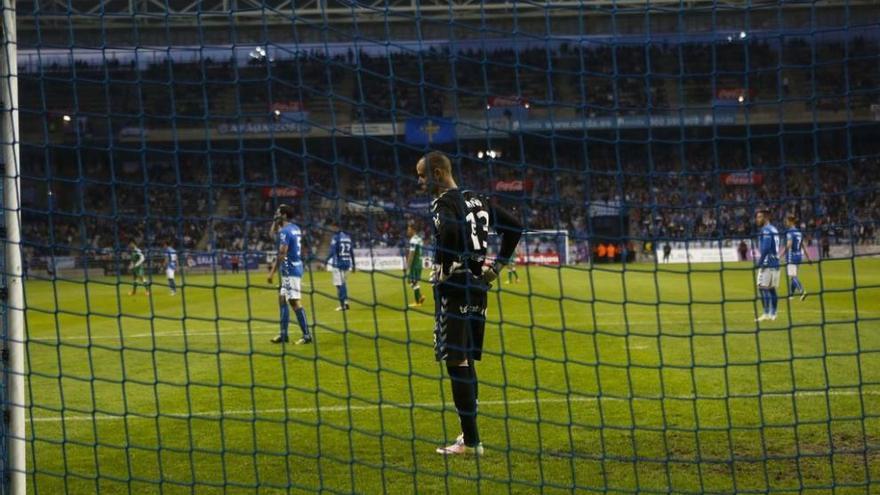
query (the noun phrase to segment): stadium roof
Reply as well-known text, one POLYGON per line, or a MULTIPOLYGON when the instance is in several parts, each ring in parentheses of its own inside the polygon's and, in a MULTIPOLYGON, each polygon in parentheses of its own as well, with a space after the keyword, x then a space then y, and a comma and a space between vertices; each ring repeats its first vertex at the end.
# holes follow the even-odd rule
POLYGON ((415 20, 452 20, 481 19, 490 23, 495 19, 511 18, 549 17, 614 13, 619 15, 650 12, 652 16, 679 15, 684 7, 687 14, 712 13, 718 15, 784 9, 817 9, 877 4, 874 0, 825 0, 821 2, 794 0, 783 2, 772 0, 563 0, 541 2, 533 1, 479 0, 375 0, 358 2, 346 0, 105 0, 16 0, 16 8, 21 28, 32 29, 38 25, 67 24, 71 22, 103 28, 130 29, 133 23, 161 26, 228 25, 233 21, 237 25, 288 25, 292 22, 336 22, 351 23, 353 19, 358 23, 411 22, 415 20))
POLYGON ((519 36, 540 38, 549 36, 640 35, 651 33, 734 31, 810 29, 824 31, 845 31, 857 26, 880 24, 880 13, 875 0, 824 0, 820 2, 763 0, 563 0, 548 2, 485 0, 375 0, 354 2, 349 0, 94 0, 16 0, 19 48, 92 48, 249 45, 273 43, 355 43, 369 39, 378 42, 480 39, 519 36))

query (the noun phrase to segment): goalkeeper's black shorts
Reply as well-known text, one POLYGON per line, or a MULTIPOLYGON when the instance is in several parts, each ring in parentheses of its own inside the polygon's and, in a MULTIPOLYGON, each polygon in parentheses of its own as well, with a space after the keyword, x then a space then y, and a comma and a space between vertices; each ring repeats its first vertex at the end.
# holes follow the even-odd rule
POLYGON ((485 329, 487 293, 485 286, 473 285, 467 287, 455 286, 444 283, 435 288, 435 313, 434 342, 435 358, 439 361, 450 361, 481 360, 485 329))

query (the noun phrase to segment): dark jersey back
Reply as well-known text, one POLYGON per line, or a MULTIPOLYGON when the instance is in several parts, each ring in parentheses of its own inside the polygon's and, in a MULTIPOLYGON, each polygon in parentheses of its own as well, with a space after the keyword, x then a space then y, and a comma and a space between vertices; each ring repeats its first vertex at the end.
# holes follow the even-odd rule
POLYGON ((489 227, 501 236, 500 248, 496 259, 502 263, 508 263, 522 234, 522 225, 511 213, 500 207, 491 204, 485 196, 466 190, 451 189, 446 191, 432 203, 432 209, 435 236, 434 241, 434 262, 440 269, 442 274, 453 277, 453 263, 458 263, 462 266, 457 271, 463 275, 465 270, 480 278, 487 253, 489 227))
POLYGON ((490 224, 490 204, 486 198, 471 191, 461 191, 453 188, 437 198, 432 205, 435 229, 435 248, 434 261, 443 267, 444 271, 448 270, 452 262, 459 262, 468 268, 474 275, 479 276, 486 256, 488 244, 488 231, 490 224), (447 228, 441 230, 441 224, 447 228))

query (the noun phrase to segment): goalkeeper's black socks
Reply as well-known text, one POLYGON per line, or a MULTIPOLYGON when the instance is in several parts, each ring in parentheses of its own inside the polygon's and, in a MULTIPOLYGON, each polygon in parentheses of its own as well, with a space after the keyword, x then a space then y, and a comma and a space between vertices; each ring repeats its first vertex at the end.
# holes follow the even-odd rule
POLYGON ((454 403, 458 412, 465 445, 470 446, 474 446, 480 443, 476 420, 477 407, 476 398, 476 386, 475 375, 472 367, 464 367, 457 366, 453 367, 447 367, 451 380, 454 403))
POLYGON ((474 385, 474 397, 478 405, 479 393, 479 384, 476 371, 475 365, 475 361, 469 359, 469 366, 471 377, 473 381, 474 385))
POLYGON ((420 288, 415 288, 414 291, 415 302, 419 304, 422 300, 421 292, 420 288))

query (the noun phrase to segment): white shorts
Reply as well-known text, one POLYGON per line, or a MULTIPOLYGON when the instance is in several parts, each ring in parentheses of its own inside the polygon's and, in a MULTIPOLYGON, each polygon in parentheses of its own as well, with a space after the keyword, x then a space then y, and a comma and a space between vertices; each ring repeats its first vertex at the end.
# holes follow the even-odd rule
POLYGON ((787 272, 788 276, 792 277, 796 277, 798 274, 798 269, 799 265, 794 263, 788 263, 787 266, 787 272))
POLYGON ((174 279, 175 277, 175 270, 171 268, 166 268, 165 274, 166 272, 166 278, 170 279, 174 279))
POLYGON ((333 285, 338 287, 346 283, 347 276, 347 271, 343 270, 340 270, 336 268, 332 268, 331 271, 332 275, 333 285))
POLYGON ((297 299, 301 299, 301 277, 285 276, 281 276, 281 285, 279 293, 286 300, 297 299))
POLYGON ((780 278, 779 269, 767 268, 760 268, 757 277, 757 287, 764 289, 774 289, 778 288, 780 278))

